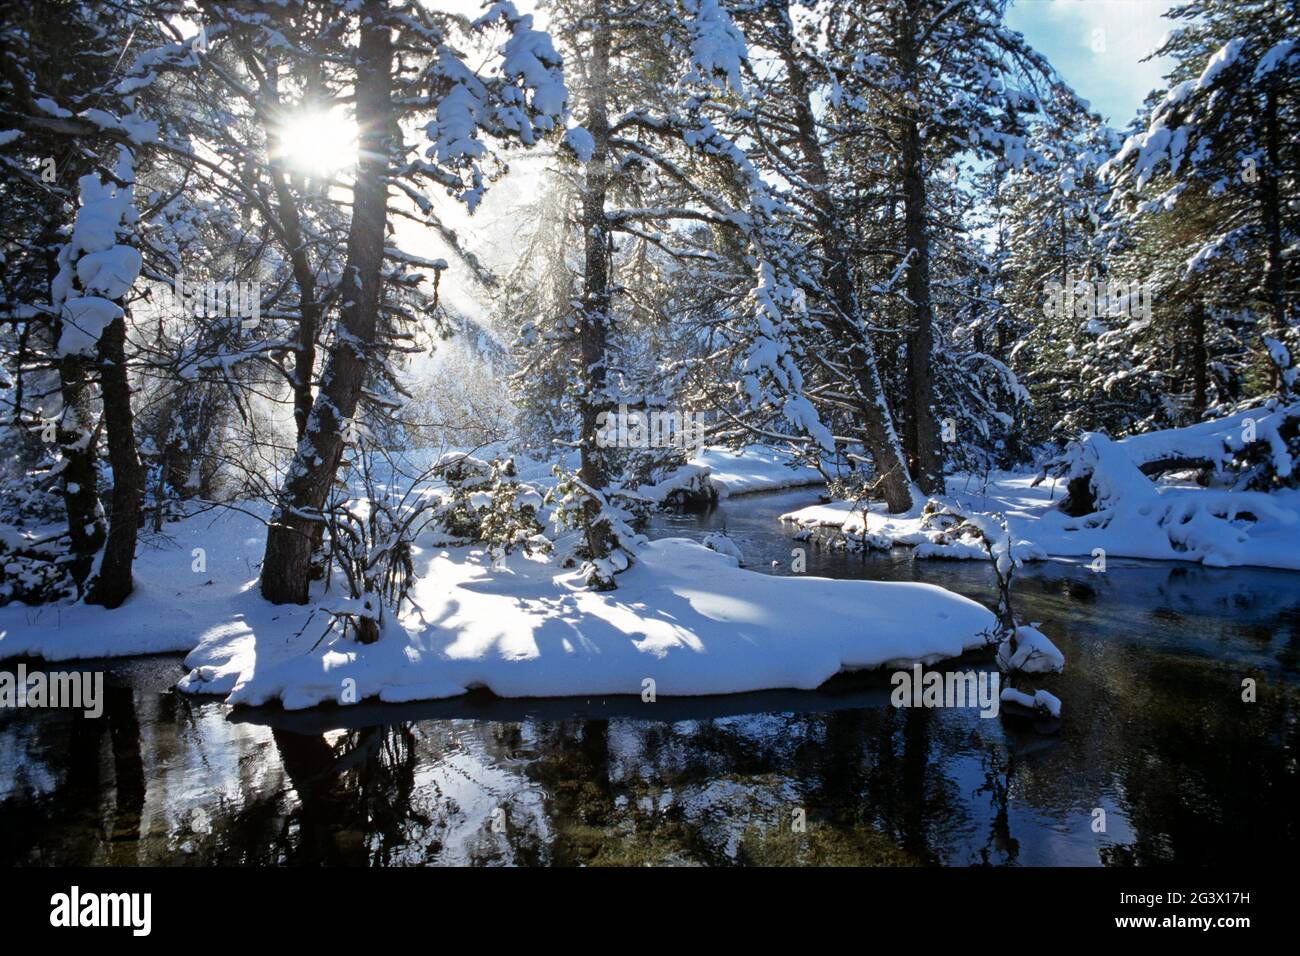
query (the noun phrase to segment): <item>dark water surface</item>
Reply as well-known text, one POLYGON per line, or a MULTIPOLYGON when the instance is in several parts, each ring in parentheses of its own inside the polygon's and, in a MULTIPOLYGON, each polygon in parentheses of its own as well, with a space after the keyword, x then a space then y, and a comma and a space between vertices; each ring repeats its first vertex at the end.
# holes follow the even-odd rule
MULTIPOLYGON (((887 673, 845 675, 815 692, 775 692, 642 703, 639 698, 500 700, 485 694, 418 705, 368 705, 303 714, 239 709, 174 693, 181 659, 165 656, 83 664, 107 674, 106 715, 97 721, 66 710, 0 710, 0 864, 518 864, 948 863, 1125 865, 1290 862, 1297 850, 1297 705, 1300 701, 1300 573, 1111 561, 1105 574, 1058 560, 1029 566, 1017 575, 1017 611, 1040 626, 1067 655, 1066 672, 1037 680, 1064 701, 1064 717, 1053 734, 1009 714, 985 720, 973 709, 894 709, 887 673), (1256 702, 1241 701, 1244 678, 1256 681, 1256 702)), ((937 583, 991 605, 992 574, 982 562, 913 561, 909 549, 863 557, 793 541, 777 515, 817 500, 806 490, 736 499, 707 516, 661 516, 650 533, 699 537, 724 525, 757 571, 790 574, 791 547, 806 547, 810 574, 937 583)), ((947 667, 990 669, 988 656, 970 656, 947 667)))

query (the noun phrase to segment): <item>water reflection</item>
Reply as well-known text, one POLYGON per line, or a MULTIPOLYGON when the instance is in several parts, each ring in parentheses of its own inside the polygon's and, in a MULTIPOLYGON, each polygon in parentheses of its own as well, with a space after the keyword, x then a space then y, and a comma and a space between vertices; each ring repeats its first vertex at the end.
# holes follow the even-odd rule
MULTIPOLYGON (((1288 573, 1111 562, 1108 574, 1056 562, 1028 567, 1018 578, 1020 611, 1046 628, 1068 656, 1068 671, 1043 681, 1066 702, 1066 718, 1051 736, 1013 718, 980 719, 975 711, 895 710, 885 674, 844 675, 816 692, 777 692, 697 699, 498 700, 486 694, 413 705, 370 705, 306 713, 230 709, 173 693, 179 659, 164 657, 86 665, 107 670, 105 716, 95 721, 71 711, 0 711, 0 862, 7 864, 794 864, 1190 864, 1281 861, 1296 851, 1297 633, 1300 628, 1300 577, 1288 573), (1241 702, 1241 681, 1257 680, 1257 703, 1241 702), (1093 832, 1096 809, 1105 811, 1105 832, 1093 832)), ((654 532, 699 535, 724 524, 757 567, 788 556, 792 543, 773 517, 812 498, 803 492, 747 499, 707 516, 664 517, 654 532)), ((937 582, 984 601, 993 596, 988 571, 978 563, 913 562, 908 552, 848 556, 809 544, 809 573, 937 582)))

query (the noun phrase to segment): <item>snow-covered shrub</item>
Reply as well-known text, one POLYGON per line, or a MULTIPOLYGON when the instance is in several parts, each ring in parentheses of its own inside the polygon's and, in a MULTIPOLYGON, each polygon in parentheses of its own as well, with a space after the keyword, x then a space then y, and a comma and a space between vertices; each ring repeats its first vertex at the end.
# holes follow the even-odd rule
POLYGON ((490 489, 494 471, 490 463, 464 453, 450 453, 441 457, 435 467, 435 472, 441 476, 448 489, 447 496, 438 508, 436 519, 438 527, 452 538, 468 542, 481 540, 482 513, 491 503, 490 489))
POLYGON ((480 514, 479 539, 487 545, 494 556, 500 557, 519 547, 526 554, 550 551, 551 543, 544 533, 539 514, 544 502, 543 496, 531 486, 518 481, 516 468, 513 459, 507 458, 492 461, 488 488, 489 502, 480 514))
POLYGON ((604 494, 586 485, 577 476, 556 466, 554 470, 558 482, 547 496, 546 502, 553 507, 552 519, 556 527, 555 556, 562 567, 572 567, 583 561, 581 572, 588 585, 599 590, 612 589, 614 576, 630 567, 637 551, 646 541, 632 529, 628 513, 604 494), (594 539, 604 540, 608 548, 604 554, 593 554, 590 542, 594 539))
POLYGON ((931 499, 922 511, 922 529, 939 532, 939 536, 927 545, 918 546, 918 556, 966 556, 968 549, 976 549, 989 557, 996 577, 999 595, 997 608, 998 628, 995 638, 999 642, 1011 641, 1013 652, 1017 626, 1011 598, 1012 575, 1022 562, 1015 554, 1005 517, 997 514, 964 511, 949 503, 931 499))
POLYGON ((1000 700, 1043 711, 1053 717, 1059 717, 1061 702, 1043 689, 1028 695, 1010 686, 1011 675, 1018 673, 1039 673, 1058 672, 1064 668, 1065 657, 1036 626, 1017 622, 1012 601, 1012 580, 1015 570, 1022 565, 1004 515, 964 511, 952 505, 931 499, 923 511, 923 525, 940 531, 943 538, 938 544, 957 549, 976 547, 988 555, 998 586, 997 627, 991 639, 997 644, 996 661, 1008 680, 1000 700))
POLYGON ((744 557, 742 551, 733 539, 723 531, 710 533, 702 541, 703 546, 721 554, 735 558, 738 565, 744 566, 744 557))
POLYGON ((543 495, 530 485, 520 482, 513 458, 485 461, 464 453, 449 453, 440 459, 434 470, 445 481, 448 494, 436 510, 435 525, 449 537, 460 542, 486 544, 495 556, 501 556, 519 547, 528 553, 549 551, 550 546, 539 515, 544 503, 543 495))
POLYGON ((328 547, 325 556, 325 584, 328 591, 340 575, 347 589, 347 595, 320 607, 331 619, 331 628, 341 625, 345 636, 351 634, 362 644, 378 640, 384 628, 387 608, 400 613, 414 579, 413 550, 416 537, 438 517, 435 502, 415 481, 401 495, 394 489, 381 487, 373 475, 369 456, 359 455, 357 462, 365 494, 363 498, 338 500, 326 512, 328 547))
MULTIPOLYGON (((922 512, 920 528, 922 540, 917 543, 916 556, 924 558, 979 559, 988 556, 989 543, 984 528, 972 521, 973 513, 969 513, 948 502, 930 499, 922 512)), ((1024 560, 1043 560, 1048 555, 1031 541, 1017 540, 1011 542, 1009 552, 1018 567, 1024 560)), ((1001 515, 982 516, 991 519, 1005 529, 1005 522, 1001 515)))
POLYGON ((49 603, 75 595, 76 589, 65 562, 58 560, 63 552, 61 524, 66 520, 63 499, 56 490, 57 468, 44 446, 15 428, 0 429, 0 456, 4 460, 0 472, 0 606, 16 600, 31 605, 49 603))
POLYGON ((861 470, 853 470, 832 476, 827 480, 827 495, 834 500, 844 500, 859 501, 870 498, 873 488, 873 477, 861 470))
POLYGON ((362 501, 357 506, 341 505, 333 510, 328 521, 330 541, 327 568, 337 567, 349 589, 346 597, 332 601, 322 607, 334 625, 342 625, 344 636, 353 635, 361 643, 374 643, 383 630, 385 603, 390 600, 396 609, 405 594, 406 586, 412 574, 410 541, 402 536, 392 519, 392 512, 373 501, 362 501))
POLYGON ((0 526, 0 606, 16 601, 31 605, 51 603, 74 596, 77 591, 65 564, 57 561, 57 550, 45 545, 35 545, 25 542, 8 526, 0 526))
POLYGON ((863 551, 890 551, 895 543, 888 535, 864 530, 862 531, 843 531, 832 543, 832 548, 841 548, 852 553, 863 551))

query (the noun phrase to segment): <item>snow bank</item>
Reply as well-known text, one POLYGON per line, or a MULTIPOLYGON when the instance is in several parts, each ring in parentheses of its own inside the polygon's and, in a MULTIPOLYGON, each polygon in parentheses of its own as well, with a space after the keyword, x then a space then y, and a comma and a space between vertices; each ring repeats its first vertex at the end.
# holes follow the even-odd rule
MULTIPOLYGON (((1091 499, 1084 514, 1068 514, 1061 509, 1065 488, 1022 473, 994 472, 985 484, 970 476, 950 476, 942 501, 954 504, 958 510, 1005 514, 1016 559, 1039 560, 1050 555, 1190 561, 1214 567, 1253 566, 1300 570, 1300 489, 1282 487, 1265 492, 1153 482, 1141 469, 1181 462, 1207 463, 1224 482, 1232 478, 1227 465, 1246 449, 1268 449, 1274 474, 1289 475, 1291 462, 1283 431, 1294 410, 1260 407, 1214 422, 1114 441, 1091 433, 1070 448, 1068 487, 1086 486, 1091 499)), ((988 557, 977 543, 954 539, 941 528, 929 526, 920 511, 890 516, 880 502, 858 507, 852 502, 837 501, 804 508, 781 517, 803 529, 832 528, 852 546, 915 545, 917 556, 984 560, 988 557)))
MULTIPOLYGON (((710 485, 718 498, 824 484, 825 479, 817 469, 806 465, 792 466, 786 453, 768 446, 751 445, 739 450, 712 446, 704 448, 684 465, 656 484, 637 488, 637 495, 653 501, 664 501, 674 489, 710 485)), ((434 465, 440 455, 465 451, 485 461, 494 457, 514 457, 520 480, 538 487, 548 488, 554 485, 553 462, 514 453, 503 443, 495 443, 478 449, 453 449, 446 452, 436 452, 431 449, 395 452, 394 456, 406 474, 417 475, 434 465)), ((578 458, 576 452, 566 454, 560 462, 563 469, 577 470, 578 458)))
POLYGON ((309 606, 273 606, 260 599, 255 572, 264 544, 264 526, 255 515, 232 512, 191 517, 169 527, 166 539, 150 540, 137 559, 135 593, 116 611, 81 605, 31 608, 15 603, 0 609, 0 658, 30 656, 49 660, 189 651, 182 691, 227 694, 232 702, 256 704, 276 700, 293 709, 341 699, 348 679, 355 681, 355 699, 394 701, 445 698, 486 686, 501 697, 642 694, 646 678, 663 697, 778 689, 812 689, 840 671, 949 658, 985 645, 995 623, 990 610, 932 585, 770 576, 739 569, 736 558, 679 538, 650 543, 613 593, 582 590, 578 575, 516 552, 495 568, 483 549, 443 548, 425 540, 415 556, 418 579, 412 596, 423 612, 409 611, 372 645, 360 645, 332 634, 319 643, 327 618, 309 606))
POLYGON ((492 569, 481 551, 441 550, 429 555, 413 598, 424 613, 410 613, 371 646, 333 638, 313 648, 324 622, 306 627, 307 609, 278 609, 280 620, 246 617, 211 631, 185 661, 191 670, 179 687, 186 692, 224 694, 229 702, 257 705, 279 700, 289 710, 345 699, 344 694, 393 702, 449 697, 483 686, 504 697, 632 694, 678 696, 732 693, 777 688, 813 689, 840 671, 919 661, 929 663, 984 646, 995 623, 991 612, 974 602, 930 585, 765 576, 739 569, 734 559, 680 538, 649 543, 632 569, 620 576, 618 591, 599 593, 579 588, 579 578, 540 561, 513 554, 504 568, 492 569))
MULTIPOLYGON (((257 568, 264 550, 265 526, 257 517, 258 507, 250 504, 251 515, 238 512, 211 513, 169 525, 161 538, 144 533, 135 566, 136 591, 117 612, 81 605, 29 607, 17 602, 0 607, 0 659, 21 656, 41 657, 48 660, 192 651, 203 639, 253 628, 253 622, 267 617, 267 607, 256 594, 257 568), (236 624, 225 624, 233 616, 236 624)), ((790 469, 777 451, 756 447, 739 452, 707 448, 691 467, 722 494, 769 490, 822 481, 815 469, 790 469)), ((427 448, 397 455, 395 472, 385 477, 382 464, 377 471, 380 480, 401 486, 430 469, 444 453, 427 448)), ((553 486, 552 463, 518 457, 519 480, 543 488, 553 486)), ((297 609, 271 608, 273 618, 290 620, 297 609)), ((446 486, 437 481, 428 487, 431 494, 446 486)))
POLYGON ((787 457, 778 450, 762 446, 749 446, 739 451, 709 446, 692 458, 690 464, 707 468, 710 479, 721 497, 824 484, 825 480, 817 469, 804 465, 792 467, 787 457))
POLYGON ((256 568, 265 544, 265 525, 255 517, 234 511, 193 517, 167 527, 166 539, 145 532, 134 570, 135 591, 116 611, 82 604, 29 607, 17 601, 0 608, 0 659, 23 656, 40 657, 50 661, 189 651, 216 629, 258 614, 273 615, 281 610, 262 602, 256 588, 256 568))
MULTIPOLYGON (((917 556, 958 560, 989 560, 988 551, 976 539, 954 538, 948 528, 934 524, 918 508, 903 514, 889 514, 881 502, 861 503, 834 501, 810 506, 780 516, 782 521, 795 524, 805 531, 823 527, 838 531, 849 548, 885 550, 897 545, 915 547, 917 556)), ((1047 553, 1035 543, 1017 534, 1013 528, 1012 556, 1019 561, 1046 559, 1047 553)), ((949 498, 954 502, 979 502, 979 510, 1004 511, 997 499, 980 496, 976 498, 952 495, 952 490, 962 482, 959 477, 949 479, 949 498)))
POLYGON ((136 591, 120 609, 113 611, 89 605, 30 607, 15 603, 0 609, 0 660, 15 657, 36 657, 51 661, 103 657, 116 657, 187 651, 193 648, 198 634, 212 621, 198 609, 180 603, 175 593, 137 581, 136 591))
MULTIPOLYGON (((1269 493, 1216 491, 1212 489, 1159 487, 1137 474, 1145 486, 1134 484, 1143 493, 1100 512, 1073 518, 1056 509, 1063 494, 1049 485, 1034 486, 1035 475, 1000 472, 977 494, 960 494, 965 476, 950 476, 947 496, 968 508, 1005 513, 1019 560, 1040 560, 1049 556, 1097 558, 1099 550, 1108 558, 1191 561, 1214 567, 1252 566, 1300 570, 1300 491, 1286 489, 1269 493)), ((864 511, 848 501, 815 505, 780 516, 803 529, 832 528, 856 540, 870 535, 894 545, 918 546, 917 556, 988 560, 982 549, 932 544, 939 532, 923 529, 920 514, 888 515, 878 503, 864 511)))
POLYGON ((1094 549, 1125 556, 1190 560, 1217 567, 1248 565, 1300 569, 1300 489, 1294 488, 1294 444, 1300 421, 1300 406, 1272 402, 1217 420, 1113 441, 1101 434, 1086 434, 1053 463, 1066 470, 1069 496, 1059 513, 1043 516, 1042 532, 1058 541, 1070 536, 1094 549), (1206 487, 1168 482, 1155 483, 1148 476, 1181 469, 1197 471, 1206 487))
MULTIPOLYGON (((1219 567, 1254 565, 1300 569, 1300 492, 1293 489, 1264 492, 1156 485, 1144 475, 1124 444, 1090 433, 1076 446, 1070 484, 1088 481, 1096 509, 1075 518, 1056 513, 1043 516, 1042 529, 1056 540, 1073 537, 1111 554, 1147 558, 1188 560, 1219 567)), ((1186 451, 1185 443, 1158 450, 1178 455, 1186 451)))

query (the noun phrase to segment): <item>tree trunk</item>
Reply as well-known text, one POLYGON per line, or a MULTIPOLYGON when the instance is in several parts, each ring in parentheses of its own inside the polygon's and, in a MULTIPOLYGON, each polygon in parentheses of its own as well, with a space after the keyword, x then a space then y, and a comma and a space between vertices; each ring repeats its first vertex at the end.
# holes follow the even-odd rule
POLYGON ((110 527, 99 569, 88 588, 87 603, 113 608, 120 606, 133 590, 132 571, 144 484, 144 473, 137 452, 125 349, 125 317, 120 317, 107 326, 100 337, 98 346, 101 372, 101 392, 109 458, 114 480, 110 527))
POLYGON ((902 135, 903 190, 906 243, 913 257, 907 275, 908 296, 912 306, 912 324, 906 340, 908 405, 906 420, 905 445, 912 459, 916 479, 922 491, 928 494, 940 494, 944 491, 943 456, 935 408, 935 389, 933 373, 934 327, 931 299, 926 186, 923 164, 924 158, 914 100, 920 96, 915 44, 916 18, 910 13, 901 20, 899 35, 899 53, 901 65, 908 84, 907 94, 914 101, 905 108, 902 135))
POLYGON ((314 531, 317 527, 343 451, 345 423, 354 416, 367 374, 378 323, 383 253, 387 221, 387 181, 392 123, 391 89, 393 50, 383 2, 369 0, 364 7, 357 62, 356 110, 360 125, 358 164, 343 280, 340 332, 330 352, 319 389, 272 516, 261 573, 261 594, 272 603, 307 603, 314 531))
MULTIPOLYGON (((579 378, 578 406, 581 422, 579 479, 589 487, 602 492, 608 483, 608 468, 603 449, 597 444, 598 422, 601 412, 606 410, 606 352, 611 300, 610 285, 610 257, 611 239, 606 210, 609 175, 609 127, 607 100, 611 37, 608 9, 600 2, 593 24, 593 30, 585 126, 595 145, 584 173, 581 222, 584 240, 584 284, 578 328, 582 367, 579 378)), ((614 544, 609 527, 599 519, 600 503, 589 498, 584 504, 587 544, 591 560, 607 558, 614 544)), ((592 583, 599 589, 614 588, 614 581, 601 579, 592 583)))
MULTIPOLYGON (((1286 299, 1283 266, 1283 242, 1279 176, 1282 172, 1280 151, 1281 145, 1276 90, 1270 90, 1265 104, 1265 157, 1260 184, 1263 220, 1267 246, 1264 279, 1265 296, 1269 310, 1271 333, 1290 348, 1293 344, 1287 341, 1288 325, 1286 313, 1286 299)), ((1291 390, 1281 378, 1282 369, 1274 372, 1274 383, 1288 398, 1291 390)))
POLYGON ((1191 354, 1193 383, 1192 422, 1199 422, 1204 416, 1208 402, 1208 358, 1205 339, 1206 329, 1206 311, 1204 303, 1198 299, 1191 305, 1192 337, 1192 347, 1191 354))
MULTIPOLYGON (((98 500, 96 454, 98 426, 94 423, 87 393, 86 358, 75 354, 60 357, 58 364, 62 409, 56 431, 62 461, 61 490, 66 511, 72 559, 68 570, 81 593, 92 569, 95 556, 104 542, 105 528, 98 500)), ((56 326, 55 342, 62 333, 56 326)))
POLYGON ((295 346, 292 384, 296 438, 300 443, 305 434, 313 404, 312 381, 316 356, 316 340, 320 325, 321 305, 317 297, 316 278, 311 266, 301 227, 301 222, 296 200, 289 187, 288 174, 280 160, 271 160, 271 174, 286 240, 290 248, 290 260, 295 281, 299 291, 299 318, 295 346))
MULTIPOLYGON (((94 558, 104 541, 105 528, 99 506, 95 461, 97 428, 90 408, 85 357, 73 353, 57 357, 56 364, 61 405, 55 435, 61 457, 60 490, 65 508, 70 541, 69 571, 80 595, 92 569, 94 558)), ((47 250, 47 274, 52 279, 58 273, 57 250, 63 241, 53 224, 43 236, 47 250)), ((55 319, 51 328, 50 349, 54 351, 62 333, 62 319, 55 319)))
POLYGON ((808 80, 794 48, 794 37, 787 11, 783 10, 780 31, 781 55, 787 71, 794 108, 799 146, 806 165, 805 177, 812 189, 826 266, 826 283, 837 313, 832 318, 838 333, 850 343, 847 352, 857 392, 863 444, 871 454, 887 505, 892 513, 906 512, 920 502, 886 401, 870 333, 865 327, 847 253, 851 243, 843 225, 846 220, 836 208, 829 189, 830 180, 810 98, 808 80))

